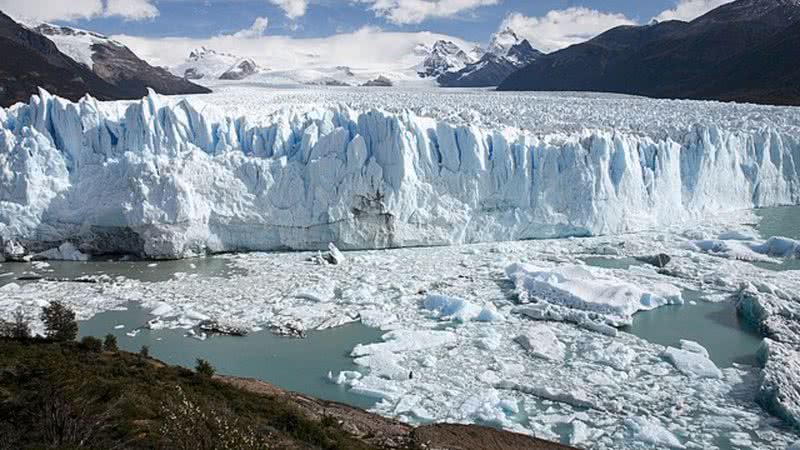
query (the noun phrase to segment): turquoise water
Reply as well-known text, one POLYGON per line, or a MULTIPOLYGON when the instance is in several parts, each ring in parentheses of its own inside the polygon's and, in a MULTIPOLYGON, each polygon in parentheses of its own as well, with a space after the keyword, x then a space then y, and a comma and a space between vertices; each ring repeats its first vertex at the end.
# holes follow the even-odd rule
POLYGON ((357 343, 379 342, 382 332, 359 324, 353 324, 329 330, 309 333, 305 339, 294 339, 275 336, 269 331, 256 332, 244 337, 222 336, 213 336, 204 341, 185 337, 185 330, 155 330, 141 329, 135 337, 129 337, 127 333, 143 325, 152 317, 143 309, 132 306, 126 311, 114 311, 102 313, 89 320, 80 323, 80 335, 103 337, 110 333, 116 335, 119 347, 124 350, 138 352, 144 344, 149 347, 150 355, 167 363, 193 368, 198 358, 206 359, 215 367, 218 373, 264 380, 282 388, 320 398, 349 404, 357 407, 370 408, 376 402, 371 398, 349 393, 346 388, 330 382, 327 377, 327 371, 358 370, 349 354, 357 343), (118 324, 126 327, 117 329, 118 324))
POLYGON ((195 274, 206 277, 229 277, 239 274, 246 274, 244 270, 234 267, 227 258, 219 257, 200 257, 183 260, 151 261, 131 261, 95 260, 83 262, 63 261, 54 261, 27 263, 20 263, 8 262, 0 264, 0 286, 12 282, 19 282, 16 278, 32 276, 73 280, 81 277, 106 275, 114 278, 121 276, 131 279, 147 282, 157 282, 169 280, 177 273, 195 274))
MULTIPOLYGON (((761 218, 757 228, 761 236, 766 239, 770 237, 777 236, 800 240, 800 207, 793 207, 765 208, 754 211, 761 218)), ((778 264, 763 262, 754 262, 753 264, 759 267, 769 270, 800 270, 800 260, 796 259, 787 259, 778 264)))
POLYGON ((757 330, 738 318, 735 304, 731 301, 716 303, 706 302, 701 299, 702 293, 691 291, 684 291, 685 305, 668 305, 649 311, 637 313, 634 317, 633 324, 621 330, 635 335, 650 342, 662 345, 679 347, 680 339, 694 340, 707 348, 711 360, 720 367, 729 367, 734 363, 756 365, 755 355, 762 339, 757 330), (690 302, 695 300, 694 306, 690 302))
POLYGON ((800 206, 794 206, 790 207, 766 208, 754 211, 761 218, 757 228, 762 237, 766 238, 774 236, 780 236, 800 240, 800 206))

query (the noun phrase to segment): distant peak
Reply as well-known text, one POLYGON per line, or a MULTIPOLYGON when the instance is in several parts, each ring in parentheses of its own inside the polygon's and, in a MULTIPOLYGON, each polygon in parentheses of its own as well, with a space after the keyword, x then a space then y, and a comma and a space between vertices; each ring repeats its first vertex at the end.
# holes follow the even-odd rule
POLYGON ((522 40, 516 31, 509 27, 505 27, 505 28, 492 35, 487 51, 487 52, 502 56, 506 54, 512 47, 520 43, 522 40))

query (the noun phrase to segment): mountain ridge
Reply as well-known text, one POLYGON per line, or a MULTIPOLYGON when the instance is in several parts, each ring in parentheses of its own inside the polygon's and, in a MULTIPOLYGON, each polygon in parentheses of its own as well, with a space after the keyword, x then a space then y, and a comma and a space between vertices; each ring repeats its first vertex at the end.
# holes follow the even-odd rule
MULTIPOLYGON (((749 93, 741 89, 741 81, 735 81, 730 74, 716 71, 715 67, 725 65, 733 70, 747 61, 735 62, 766 42, 784 39, 783 34, 791 25, 800 21, 800 3, 796 0, 740 0, 722 6, 690 22, 670 21, 642 26, 623 26, 612 29, 586 42, 572 46, 542 57, 511 75, 499 86, 499 90, 586 91, 598 91, 642 95, 653 97, 731 100, 788 104, 800 104, 800 99, 790 86, 781 93, 772 89, 769 98, 762 99, 754 93, 767 89, 775 81, 755 77, 749 93), (736 92, 726 92, 725 87, 738 85, 736 92)), ((787 47, 784 54, 772 56, 791 61, 794 50, 787 47)))

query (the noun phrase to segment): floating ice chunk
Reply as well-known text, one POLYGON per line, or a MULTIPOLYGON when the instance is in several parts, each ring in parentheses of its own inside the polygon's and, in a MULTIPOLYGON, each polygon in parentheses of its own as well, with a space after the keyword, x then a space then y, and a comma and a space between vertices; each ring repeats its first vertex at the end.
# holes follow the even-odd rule
POLYGON ((199 321, 210 320, 210 316, 192 309, 190 309, 185 312, 184 316, 189 319, 195 321, 199 321))
POLYGON ((362 373, 355 371, 340 371, 337 376, 333 376, 332 372, 328 372, 328 379, 335 384, 340 385, 347 384, 362 377, 362 373))
POLYGON ((566 350, 565 346, 557 337, 550 327, 545 325, 537 325, 523 334, 516 337, 515 341, 531 355, 538 358, 554 361, 562 361, 565 357, 566 350))
POLYGON ((353 380, 350 388, 350 392, 356 394, 390 401, 394 401, 402 396, 404 391, 396 385, 395 381, 389 380, 371 375, 367 375, 357 380, 353 380))
POLYGON ((322 281, 320 283, 302 288, 301 290, 294 294, 295 298, 303 299, 319 303, 324 303, 333 300, 335 296, 335 283, 328 281, 322 281))
POLYGON ((351 354, 354 358, 383 352, 396 353, 425 350, 442 346, 456 341, 456 336, 453 332, 445 331, 423 330, 419 331, 413 330, 396 330, 383 335, 384 342, 364 345, 360 344, 355 347, 351 354))
POLYGON ((496 322, 505 320, 503 315, 497 311, 496 307, 492 304, 488 304, 484 306, 480 313, 475 319, 476 321, 481 322, 496 322))
POLYGON ((699 354, 707 358, 709 357, 709 353, 707 349, 700 344, 694 341, 681 339, 680 341, 681 349, 685 350, 690 352, 699 354))
POLYGON ((757 240, 758 236, 754 229, 747 230, 743 229, 741 230, 735 230, 724 232, 719 235, 719 240, 729 240, 752 241, 757 240))
POLYGON ((174 308, 166 302, 160 302, 155 308, 150 311, 150 314, 154 316, 165 316, 173 312, 174 308))
POLYGON ((580 420, 572 420, 571 425, 572 429, 569 442, 571 446, 582 446, 595 440, 604 434, 603 430, 594 429, 590 427, 584 422, 580 420))
POLYGON ((756 244, 752 246, 753 250, 759 253, 774 257, 785 258, 800 258, 800 241, 795 240, 783 237, 772 237, 760 244, 756 244))
POLYGON ((125 327, 125 325, 123 324, 119 324, 114 326, 114 329, 118 330, 120 329, 124 329, 125 327))
POLYGON ((337 247, 333 243, 329 243, 329 254, 331 263, 337 265, 344 263, 345 257, 337 247))
POLYGON ((644 289, 612 277, 600 278, 581 266, 568 266, 545 269, 525 264, 512 264, 506 268, 506 274, 515 283, 520 302, 527 303, 536 300, 560 306, 602 314, 615 322, 629 323, 633 314, 642 310, 649 310, 668 304, 683 303, 681 292, 674 286, 664 283, 655 283, 644 289))
POLYGON ((698 348, 689 347, 693 350, 677 349, 672 347, 668 347, 663 354, 664 358, 671 363, 675 368, 689 377, 710 378, 722 378, 722 373, 712 361, 707 356, 697 352, 698 348))
POLYGON ((50 249, 46 251, 38 253, 33 256, 34 259, 52 260, 71 261, 87 261, 90 257, 83 253, 76 248, 75 245, 69 242, 65 242, 58 247, 50 249))
POLYGON ((625 420, 625 424, 631 434, 632 440, 654 445, 658 447, 664 447, 678 449, 682 449, 686 448, 674 434, 668 430, 655 420, 642 417, 632 417, 625 420))
POLYGON ((407 369, 398 364, 399 356, 393 353, 385 352, 377 352, 372 354, 360 357, 354 359, 354 363, 370 369, 370 375, 379 377, 391 380, 395 380, 399 381, 411 378, 411 372, 407 369))
POLYGON ((771 237, 765 241, 730 239, 711 239, 690 241, 686 244, 690 250, 706 253, 716 256, 732 259, 751 261, 771 261, 771 258, 800 258, 800 241, 782 237, 771 237))
POLYGON ((486 322, 492 322, 504 320, 503 316, 500 314, 492 304, 488 304, 482 308, 481 307, 461 298, 435 294, 430 294, 423 301, 423 308, 432 312, 435 317, 441 320, 443 319, 461 322, 475 321, 486 322))
POLYGON ((472 303, 460 298, 446 296, 444 295, 433 294, 427 296, 423 301, 423 308, 434 313, 434 318, 452 320, 460 322, 467 322, 476 318, 480 315, 481 311, 480 307, 472 303))
POLYGON ((575 407, 582 408, 597 409, 596 403, 586 392, 579 388, 573 388, 569 391, 565 391, 560 389, 544 386, 540 386, 526 385, 507 380, 503 380, 495 385, 499 389, 513 390, 555 402, 564 403, 575 407))

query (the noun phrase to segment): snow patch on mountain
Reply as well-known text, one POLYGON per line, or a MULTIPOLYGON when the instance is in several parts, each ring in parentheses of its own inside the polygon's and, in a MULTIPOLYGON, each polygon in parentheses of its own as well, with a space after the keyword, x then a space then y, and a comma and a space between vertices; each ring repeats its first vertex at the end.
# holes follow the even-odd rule
POLYGON ((187 58, 185 62, 177 66, 172 70, 174 74, 191 80, 212 79, 217 79, 240 63, 244 59, 232 54, 219 52, 205 47, 201 47, 192 51, 187 58))
POLYGON ((116 47, 124 47, 124 45, 106 36, 93 32, 70 27, 47 24, 40 24, 33 30, 45 36, 55 43, 59 50, 74 60, 92 69, 94 64, 93 59, 94 51, 92 47, 95 45, 104 45, 116 47))

